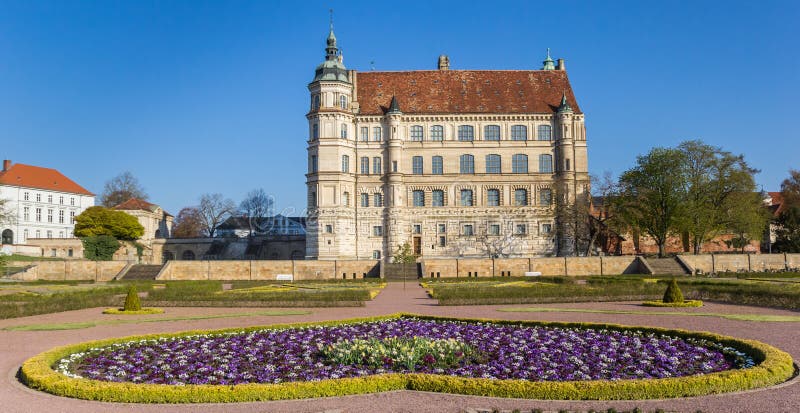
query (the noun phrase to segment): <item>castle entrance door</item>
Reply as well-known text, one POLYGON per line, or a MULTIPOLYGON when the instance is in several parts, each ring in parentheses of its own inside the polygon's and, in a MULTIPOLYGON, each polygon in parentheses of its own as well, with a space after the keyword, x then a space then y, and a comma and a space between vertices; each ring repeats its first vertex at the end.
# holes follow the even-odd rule
POLYGON ((422 237, 417 236, 413 237, 413 253, 417 256, 421 256, 421 249, 422 251, 421 244, 421 238, 422 237))

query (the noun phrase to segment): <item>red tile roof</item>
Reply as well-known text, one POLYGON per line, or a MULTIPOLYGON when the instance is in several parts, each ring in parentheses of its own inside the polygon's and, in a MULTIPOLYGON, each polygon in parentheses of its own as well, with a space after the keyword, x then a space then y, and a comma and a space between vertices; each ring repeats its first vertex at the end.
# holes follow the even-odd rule
POLYGON ((564 92, 570 105, 575 113, 581 113, 571 88, 566 71, 555 70, 539 71, 499 71, 435 70, 430 71, 376 72, 358 72, 356 77, 357 89, 357 99, 360 105, 360 114, 383 115, 388 109, 392 96, 396 96, 402 112, 410 114, 511 113, 541 113, 552 114, 557 110, 564 92))
POLYGON ((0 171, 0 184, 6 185, 48 190, 92 196, 95 195, 54 169, 22 164, 14 164, 5 171, 0 171))
POLYGON ((143 200, 135 198, 133 198, 113 207, 113 209, 122 210, 137 210, 152 211, 159 207, 158 206, 143 200))
POLYGON ((783 212, 784 208, 784 204, 782 194, 781 192, 767 192, 771 199, 770 205, 770 209, 775 217, 779 216, 783 212))

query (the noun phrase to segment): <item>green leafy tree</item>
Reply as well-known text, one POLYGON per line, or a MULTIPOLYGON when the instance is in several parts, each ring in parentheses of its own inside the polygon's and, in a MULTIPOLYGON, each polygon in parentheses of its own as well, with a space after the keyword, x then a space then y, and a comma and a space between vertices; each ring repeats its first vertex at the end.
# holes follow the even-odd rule
POLYGON ((763 197, 760 193, 751 192, 732 194, 728 201, 729 207, 726 212, 726 226, 728 231, 735 235, 731 242, 731 246, 740 249, 743 253, 745 248, 752 241, 760 241, 763 237, 768 227, 770 219, 769 211, 764 206, 763 201, 763 197))
POLYGON ((76 237, 90 237, 104 235, 110 236, 122 240, 135 240, 141 237, 144 232, 144 228, 135 217, 124 212, 110 209, 101 206, 89 207, 76 218, 74 233, 76 237))
POLYGON ((141 306, 140 299, 135 285, 131 285, 128 291, 123 309, 125 311, 141 311, 141 306))
POLYGON ((687 234, 694 254, 700 253, 704 243, 720 234, 730 230, 734 227, 741 232, 752 235, 751 226, 760 226, 755 232, 763 231, 765 222, 759 217, 763 207, 755 192, 754 174, 758 171, 748 166, 742 155, 735 155, 720 148, 708 145, 698 140, 682 142, 677 149, 682 153, 683 169, 685 176, 685 196, 681 210, 682 214, 677 220, 678 232, 687 234))
POLYGON ((648 154, 638 156, 636 166, 624 172, 620 178, 620 195, 616 200, 615 205, 620 217, 634 230, 639 229, 653 238, 657 242, 660 257, 665 256, 665 245, 670 233, 674 231, 683 212, 683 206, 686 195, 685 189, 687 180, 684 165, 684 155, 680 150, 669 148, 654 148, 648 154))
POLYGON ((772 247, 774 251, 788 253, 800 253, 800 207, 792 206, 782 212, 775 222, 775 228, 776 240, 772 247))
POLYGON ((683 303, 684 299, 683 295, 677 283, 676 279, 673 278, 668 285, 663 297, 662 301, 665 303, 683 303))
POLYGON ((107 235, 82 237, 81 239, 84 249, 84 258, 95 261, 108 261, 113 259, 113 254, 120 248, 120 244, 115 237, 107 235))
POLYGON ((781 193, 785 207, 783 208, 796 207, 800 207, 800 170, 792 170, 789 171, 790 177, 784 180, 781 185, 781 193))
POLYGON ((406 264, 411 263, 415 263, 418 257, 413 251, 409 243, 407 242, 397 247, 399 248, 393 257, 393 263, 402 263, 406 264))
POLYGON ((134 198, 143 200, 147 200, 148 196, 144 189, 140 184, 137 178, 130 172, 126 171, 118 175, 105 183, 104 189, 100 197, 100 204, 106 207, 111 208, 129 200, 134 198))

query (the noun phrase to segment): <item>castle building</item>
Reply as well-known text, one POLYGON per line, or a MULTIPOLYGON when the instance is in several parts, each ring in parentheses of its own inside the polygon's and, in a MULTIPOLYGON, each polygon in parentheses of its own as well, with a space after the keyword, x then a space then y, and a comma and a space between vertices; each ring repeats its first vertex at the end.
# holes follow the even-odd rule
POLYGON ((136 198, 132 198, 112 208, 124 212, 135 217, 144 228, 144 232, 140 240, 150 241, 154 239, 163 238, 170 238, 172 233, 174 217, 158 205, 136 198))
POLYGON ((381 72, 347 70, 331 25, 324 62, 318 66, 308 88, 310 95, 308 141, 308 212, 306 254, 308 259, 388 259, 406 242, 416 254, 426 258, 457 257, 526 257, 570 254, 570 234, 559 211, 587 194, 589 183, 584 118, 570 86, 563 59, 553 60, 548 52, 541 70, 451 70, 448 56, 440 56, 437 70, 381 72))
POLYGON ((75 217, 89 207, 94 206, 95 195, 54 169, 22 164, 14 164, 9 160, 4 160, 2 170, 0 170, 0 199, 4 200, 8 219, 0 223, 0 244, 24 244, 30 239, 73 238, 75 217))

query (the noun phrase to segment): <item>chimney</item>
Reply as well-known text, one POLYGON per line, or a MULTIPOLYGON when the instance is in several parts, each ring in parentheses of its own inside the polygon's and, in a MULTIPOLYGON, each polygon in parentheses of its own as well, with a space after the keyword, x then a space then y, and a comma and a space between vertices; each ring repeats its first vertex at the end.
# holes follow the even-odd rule
POLYGON ((11 166, 11 160, 5 159, 7 160, 3 160, 3 167, 2 172, 5 172, 9 170, 11 166))
POLYGON ((446 55, 440 55, 438 61, 438 70, 442 70, 443 71, 449 70, 450 63, 449 61, 449 57, 446 55))
POLYGON ((564 61, 565 62, 563 58, 559 58, 558 60, 557 58, 557 70, 564 71, 566 70, 564 61))

